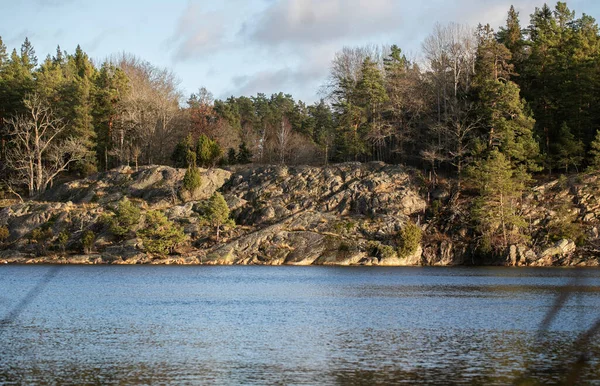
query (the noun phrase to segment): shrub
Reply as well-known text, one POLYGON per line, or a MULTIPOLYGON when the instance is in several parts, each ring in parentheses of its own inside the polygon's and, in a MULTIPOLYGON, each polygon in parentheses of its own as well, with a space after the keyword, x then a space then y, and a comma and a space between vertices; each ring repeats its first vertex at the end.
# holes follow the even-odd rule
POLYGON ((245 142, 242 142, 239 146, 237 158, 237 163, 242 164, 247 164, 252 162, 252 154, 250 150, 248 148, 245 142))
POLYGON ((103 217, 103 221, 108 223, 111 233, 119 237, 124 237, 133 231, 134 226, 139 223, 141 216, 141 210, 125 197, 119 203, 112 216, 107 216, 103 217))
POLYGON ((69 238, 69 234, 68 232, 63 230, 57 237, 56 242, 63 253, 65 252, 66 248, 69 238))
POLYGON ((96 236, 94 232, 90 230, 86 231, 82 234, 81 241, 83 249, 84 254, 90 254, 93 250, 93 249, 95 242, 96 236))
POLYGON ((176 168, 186 168, 190 166, 188 154, 193 148, 193 140, 191 135, 189 135, 179 142, 176 146, 172 154, 171 155, 171 159, 173 163, 176 168))
POLYGON ((401 230, 398 235, 397 240, 398 248, 397 253, 399 258, 405 258, 413 254, 417 251, 422 239, 422 232, 419 226, 410 220, 401 230))
POLYGON ((1 226, 0 229, 0 243, 4 242, 5 241, 9 238, 10 234, 10 233, 7 226, 1 226))
POLYGON ((201 186, 201 176, 199 171, 197 167, 193 166, 188 167, 184 176, 182 186, 184 190, 189 192, 193 192, 201 186))
POLYGON ((233 165, 237 163, 237 156, 236 152, 234 148, 229 148, 227 156, 227 161, 229 165, 233 165))
POLYGON ((584 244, 586 240, 586 235, 583 226, 579 223, 576 222, 577 218, 576 209, 572 203, 564 203, 556 209, 556 214, 549 222, 547 226, 548 234, 550 241, 555 242, 564 239, 569 239, 574 241, 578 245, 584 244))
POLYGON ((384 259, 396 257, 396 252, 392 246, 382 244, 376 241, 370 241, 367 245, 368 251, 370 255, 376 257, 380 259, 384 259))
POLYGON ((201 135, 198 140, 196 146, 196 151, 198 164, 203 167, 211 167, 215 165, 220 157, 222 156, 223 152, 217 142, 211 139, 205 135, 201 135))
POLYGON ((145 221, 146 227, 138 232, 139 235, 147 252, 163 256, 172 252, 175 248, 186 240, 183 228, 176 225, 165 216, 162 212, 153 210, 147 212, 145 221))
POLYGON ((50 241, 54 236, 53 232, 51 228, 44 227, 40 227, 33 230, 31 234, 31 241, 37 244, 38 254, 46 254, 50 241))

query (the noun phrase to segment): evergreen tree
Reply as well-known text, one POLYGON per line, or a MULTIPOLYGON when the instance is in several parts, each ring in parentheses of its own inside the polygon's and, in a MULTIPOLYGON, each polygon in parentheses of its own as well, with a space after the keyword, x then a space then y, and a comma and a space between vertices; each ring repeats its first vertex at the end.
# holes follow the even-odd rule
MULTIPOLYGON (((189 154, 194 148, 193 139, 190 133, 186 137, 179 142, 177 144, 171 155, 171 160, 175 168, 186 168, 190 166, 189 159, 189 154)), ((194 167, 197 161, 197 154, 194 153, 194 167)))
POLYGON ((590 169, 597 171, 600 171, 600 130, 598 130, 595 139, 592 141, 591 146, 590 153, 589 151, 590 157, 590 169))
POLYGON ((564 169, 568 173, 571 166, 578 170, 578 168, 584 160, 584 145, 582 141, 575 138, 566 122, 563 122, 560 128, 559 137, 560 139, 556 145, 557 149, 555 153, 558 166, 564 169))
POLYGON ((492 150, 487 158, 471 168, 469 173, 472 181, 479 191, 479 196, 475 203, 472 213, 473 217, 478 224, 480 231, 484 238, 484 246, 494 248, 506 248, 510 243, 518 241, 520 228, 527 225, 517 211, 517 202, 521 197, 524 186, 515 175, 515 172, 511 164, 502 153, 496 150, 492 150))
POLYGON ((201 176, 199 171, 196 165, 196 153, 192 151, 188 150, 187 158, 186 162, 188 166, 182 182, 183 189, 191 193, 201 186, 201 176))
POLYGON ((247 164, 252 162, 252 154, 248 148, 245 142, 242 142, 239 146, 237 156, 237 163, 242 164, 247 164))
POLYGON ((236 152, 234 148, 229 148, 227 155, 227 163, 230 165, 235 165, 237 162, 237 156, 236 152))
POLYGON ((96 155, 99 165, 105 170, 111 167, 110 152, 115 147, 113 141, 113 136, 115 136, 115 127, 123 111, 123 102, 130 90, 129 80, 122 70, 109 63, 104 62, 94 79, 93 96, 93 108, 92 112, 93 120, 93 125, 96 135, 96 155))
POLYGON ((178 226, 168 219, 162 212, 155 210, 150 210, 145 215, 145 228, 138 232, 138 233, 147 252, 163 256, 173 252, 177 246, 181 245, 187 238, 182 227, 178 226))
POLYGON ((219 192, 215 192, 208 201, 204 208, 203 215, 204 219, 210 223, 215 229, 217 242, 219 241, 221 228, 224 226, 231 226, 235 224, 230 218, 230 211, 224 197, 219 192))
POLYGON ((519 14, 512 5, 509 10, 505 27, 500 27, 497 37, 499 43, 503 44, 511 53, 511 61, 516 67, 518 72, 525 55, 524 50, 525 44, 519 18, 519 14))
POLYGON ((6 63, 7 65, 8 59, 7 49, 3 41, 1 35, 0 37, 0 74, 6 63))
POLYGON ((212 158, 212 154, 211 141, 205 134, 200 135, 196 144, 196 152, 197 156, 196 158, 199 165, 203 167, 207 167, 211 164, 212 158))
POLYGON ((363 115, 364 126, 361 131, 362 140, 369 140, 373 148, 375 157, 378 161, 382 159, 382 149, 390 134, 383 121, 381 115, 384 103, 388 101, 388 97, 384 82, 383 75, 379 69, 376 62, 367 57, 363 63, 361 71, 361 78, 356 87, 357 100, 363 115))
POLYGON ((521 168, 522 173, 540 170, 537 164, 539 148, 533 132, 535 121, 528 112, 525 102, 520 98, 520 90, 517 84, 510 80, 513 68, 510 62, 512 56, 509 50, 495 39, 493 32, 489 26, 479 28, 479 42, 476 63, 477 74, 475 83, 478 91, 478 108, 483 118, 484 126, 486 130, 484 134, 488 152, 494 149, 499 149, 514 168, 521 168))
POLYGON ((38 60, 35 54, 35 51, 31 43, 27 37, 26 37, 24 42, 21 47, 21 55, 20 57, 22 66, 30 73, 34 70, 38 63, 37 60, 38 60))

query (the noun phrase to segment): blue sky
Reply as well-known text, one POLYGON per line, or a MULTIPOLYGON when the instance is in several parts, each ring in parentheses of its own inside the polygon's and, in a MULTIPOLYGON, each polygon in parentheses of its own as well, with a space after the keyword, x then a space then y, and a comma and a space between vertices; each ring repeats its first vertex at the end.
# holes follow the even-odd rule
MULTIPOLYGON (((129 52, 158 66, 171 68, 181 81, 181 88, 186 95, 205 85, 218 99, 233 95, 252 95, 258 92, 272 93, 282 91, 309 102, 316 100, 319 86, 324 82, 333 55, 345 45, 382 44, 397 44, 412 58, 419 59, 421 42, 429 33, 436 22, 456 22, 468 24, 489 23, 495 28, 504 22, 508 8, 512 3, 520 11, 522 25, 527 26, 532 9, 544 3, 530 0, 421 0, 170 0, 0 0, 0 35, 9 49, 18 48, 26 36, 31 40, 40 59, 55 52, 58 43, 62 49, 73 52, 78 43, 95 60, 100 61, 114 53, 129 52)), ((573 0, 568 2, 571 9, 600 18, 600 2, 593 0, 573 0)))

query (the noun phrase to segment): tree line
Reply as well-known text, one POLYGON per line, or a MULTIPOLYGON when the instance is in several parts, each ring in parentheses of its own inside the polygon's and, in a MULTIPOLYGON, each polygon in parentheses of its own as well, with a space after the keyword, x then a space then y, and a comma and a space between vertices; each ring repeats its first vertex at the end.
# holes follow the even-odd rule
POLYGON ((513 177, 524 183, 536 172, 569 172, 598 166, 600 110, 596 109, 600 95, 600 36, 597 22, 587 14, 579 17, 561 1, 552 8, 545 4, 533 12, 528 25, 523 26, 513 6, 509 9, 506 24, 495 31, 487 24, 473 28, 459 24, 437 25, 422 45, 422 60, 410 61, 398 46, 345 47, 334 56, 321 101, 308 105, 284 93, 216 99, 203 87, 184 101, 176 76, 170 70, 159 68, 132 55, 120 54, 95 65, 79 45, 71 55, 59 48, 40 63, 29 39, 9 54, 0 37, 0 156, 3 187, 16 193, 34 195, 44 191, 64 171, 84 175, 118 166, 160 163, 182 167, 254 162, 287 164, 356 161, 379 161, 412 165, 435 177, 439 173, 455 178, 458 192, 462 189, 464 179, 486 169, 486 162, 503 163, 513 177))

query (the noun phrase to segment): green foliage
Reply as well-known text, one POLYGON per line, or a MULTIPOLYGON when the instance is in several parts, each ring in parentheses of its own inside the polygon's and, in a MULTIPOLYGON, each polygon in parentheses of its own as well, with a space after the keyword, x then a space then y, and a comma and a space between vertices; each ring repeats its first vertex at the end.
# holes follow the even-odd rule
POLYGON ((564 239, 569 239, 574 241, 578 245, 582 245, 585 241, 587 236, 586 235, 583 226, 577 222, 577 208, 570 202, 566 202, 555 209, 555 214, 551 219, 546 227, 550 241, 555 242, 564 239))
POLYGON ((600 171, 600 130, 598 130, 595 137, 590 146, 590 168, 591 170, 600 171))
POLYGON ((84 254, 88 254, 92 253, 94 246, 96 238, 96 234, 92 231, 89 230, 84 232, 83 233, 81 237, 81 242, 84 254))
POLYGON ((357 226, 356 222, 349 220, 347 221, 342 221, 338 222, 334 225, 334 229, 338 234, 343 235, 347 235, 354 231, 355 230, 357 226))
POLYGON ((510 163, 503 154, 494 149, 487 158, 469 170, 469 174, 472 182, 479 190, 479 196, 476 200, 472 212, 473 219, 478 223, 480 232, 489 239, 494 247, 507 247, 509 243, 519 240, 519 228, 526 226, 524 221, 517 211, 517 202, 521 197, 524 186, 522 180, 515 171, 510 163), (496 241, 497 236, 501 237, 500 241, 496 241))
POLYGON ((202 218, 215 228, 217 242, 219 240, 221 228, 225 226, 234 226, 235 222, 230 217, 230 212, 227 203, 221 193, 215 192, 206 203, 202 209, 202 218))
POLYGON ((556 156, 556 161, 559 167, 563 168, 568 173, 570 167, 578 168, 584 159, 584 145, 581 140, 577 140, 565 122, 560 126, 560 138, 557 145, 556 156))
MULTIPOLYGON (((171 155, 171 160, 175 168, 186 168, 193 164, 189 154, 193 148, 193 139, 190 133, 189 135, 179 142, 175 147, 171 155)), ((196 161, 195 153, 193 152, 191 153, 194 154, 193 162, 194 166, 196 161)))
POLYGON ((213 167, 222 156, 223 152, 218 143, 210 138, 203 134, 199 138, 196 145, 196 149, 197 161, 200 166, 205 167, 213 167))
POLYGON ((37 245, 37 251, 39 255, 44 255, 47 251, 51 240, 54 236, 53 232, 51 228, 42 226, 42 227, 34 229, 31 234, 31 241, 37 245))
POLYGON ((379 242, 375 241, 369 241, 367 245, 367 249, 369 254, 380 259, 386 259, 393 258, 397 256, 397 252, 392 246, 383 244, 379 242))
POLYGON ((242 142, 239 146, 238 150, 237 159, 237 163, 242 164, 247 164, 252 162, 252 154, 250 150, 248 148, 245 142, 242 142))
POLYGON ((0 243, 2 243, 4 242, 9 238, 10 234, 9 230, 7 226, 0 226, 0 243))
POLYGON ((62 230, 57 237, 56 242, 61 251, 64 253, 69 239, 69 234, 66 230, 62 230))
POLYGON ((422 238, 422 231, 420 227, 413 222, 409 220, 405 225, 400 231, 397 236, 396 242, 398 247, 397 254, 399 258, 406 258, 410 256, 415 253, 418 249, 420 245, 422 238))
POLYGON ((237 156, 236 152, 234 148, 229 148, 227 155, 227 163, 230 165, 235 165, 237 162, 237 156))
POLYGON ((443 206, 442 202, 439 200, 434 200, 431 204, 430 210, 432 215, 432 216, 436 217, 437 216, 441 213, 443 206))
POLYGON ((109 226, 109 230, 116 236, 123 238, 130 234, 139 223, 141 218, 141 210, 125 196, 118 204, 117 208, 113 211, 113 215, 104 218, 104 220, 109 226))
POLYGON ((187 169, 183 179, 182 186, 184 190, 189 192, 193 192, 201 186, 202 182, 200 172, 196 166, 191 166, 187 168, 187 169))
POLYGON ((142 240, 145 250, 150 253, 164 256, 173 252, 175 248, 185 242, 186 236, 183 231, 183 227, 177 226, 171 221, 160 211, 152 210, 145 213, 145 228, 139 231, 138 234, 142 240))

